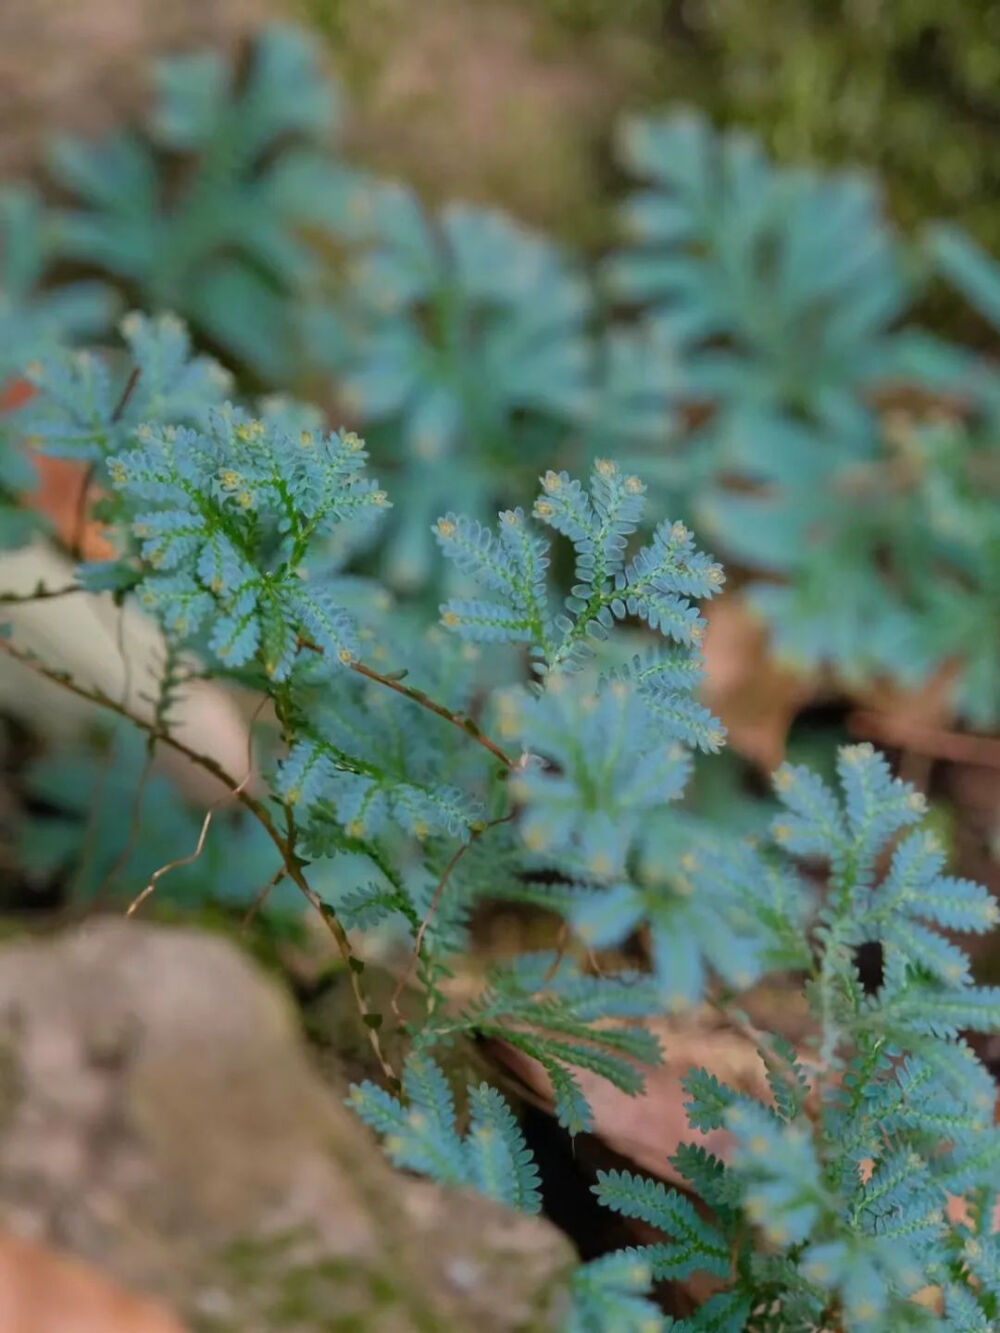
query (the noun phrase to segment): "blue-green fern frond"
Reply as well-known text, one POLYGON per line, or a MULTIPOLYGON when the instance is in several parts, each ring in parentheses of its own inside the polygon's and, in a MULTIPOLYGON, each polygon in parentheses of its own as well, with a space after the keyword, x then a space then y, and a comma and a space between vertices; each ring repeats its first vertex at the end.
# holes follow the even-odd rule
POLYGON ((571 1307, 565 1326, 566 1333, 663 1333, 674 1326, 672 1321, 668 1322, 654 1303, 646 1295, 652 1280, 651 1269, 639 1250, 627 1249, 613 1252, 579 1267, 572 1276, 570 1289, 571 1307))
POLYGON ((588 410, 592 398, 588 287, 558 247, 497 212, 454 204, 433 216, 406 186, 386 184, 369 189, 370 215, 365 244, 348 265, 347 289, 336 305, 327 304, 310 316, 312 348, 340 379, 342 400, 371 437, 380 466, 393 469, 395 482, 411 501, 391 530, 385 552, 387 576, 396 587, 419 588, 435 575, 426 546, 426 526, 451 509, 484 522, 504 497, 499 481, 528 484, 540 449, 557 449, 588 410))
POLYGON ((481 995, 461 1013, 430 1025, 419 1039, 431 1045, 460 1030, 501 1039, 537 1060, 551 1081, 557 1118, 573 1134, 591 1129, 594 1118, 573 1070, 587 1070, 634 1095, 644 1086, 644 1069, 659 1063, 661 1055, 658 1038, 638 1020, 656 1011, 657 993, 644 977, 630 973, 604 978, 582 976, 561 962, 555 954, 526 955, 509 966, 493 970, 481 995), (597 1017, 618 1020, 617 1024, 597 1024, 597 1017))
POLYGON ((593 692, 578 689, 575 683, 555 677, 541 696, 526 694, 508 705, 507 721, 517 718, 523 745, 534 757, 512 780, 511 792, 522 808, 521 833, 528 850, 573 861, 602 882, 621 874, 630 847, 648 813, 680 797, 690 771, 686 752, 650 731, 648 712, 638 692, 617 681, 593 692))
POLYGON ((47 286, 51 267, 59 258, 59 233, 53 219, 30 188, 23 187, 0 190, 0 549, 21 546, 40 526, 39 520, 20 502, 37 484, 35 471, 24 447, 24 437, 31 429, 30 392, 17 382, 44 359, 103 331, 113 317, 116 302, 102 283, 80 281, 47 286))
POLYGON ((45 453, 98 465, 103 477, 108 458, 128 448, 141 424, 155 421, 160 427, 204 424, 211 407, 220 407, 232 385, 231 377, 214 360, 193 356, 187 330, 174 316, 164 315, 153 319, 132 311, 119 326, 127 349, 123 366, 112 368, 107 360, 89 352, 55 354, 32 367, 31 378, 38 392, 37 406, 31 411, 31 427, 45 453))
POLYGON ((491 602, 456 597, 442 607, 442 623, 470 640, 529 642, 544 656, 551 652, 553 630, 547 604, 546 571, 549 563, 547 543, 530 532, 521 509, 502 511, 496 537, 476 521, 450 514, 439 519, 432 529, 443 552, 460 570, 499 598, 491 602))
POLYGON ((890 334, 908 296, 898 245, 883 217, 877 192, 862 176, 820 174, 772 166, 756 141, 742 133, 717 134, 701 116, 685 113, 627 121, 620 141, 624 161, 648 185, 635 193, 624 210, 629 246, 611 262, 608 277, 617 295, 650 311, 680 347, 695 389, 728 402, 756 400, 792 413, 803 404, 815 419, 854 433, 867 429, 863 389, 893 357, 890 334))
POLYGON ((211 410, 200 429, 142 426, 135 431, 133 447, 109 459, 108 472, 137 542, 143 566, 139 597, 180 635, 192 633, 212 615, 209 649, 227 666, 239 667, 259 655, 264 673, 275 681, 286 679, 306 643, 334 666, 353 661, 359 648, 353 619, 339 603, 335 585, 303 581, 301 565, 312 548, 338 526, 372 522, 387 505, 386 494, 364 475, 365 452, 362 443, 350 432, 318 437, 304 431, 297 441, 229 406, 211 410))
MULTIPOLYGON (((689 648, 701 640, 704 624, 692 599, 709 599, 720 591, 723 581, 722 568, 695 548, 692 534, 681 524, 662 524, 649 543, 628 559, 628 539, 638 527, 644 508, 644 484, 605 459, 596 461, 588 489, 567 474, 550 471, 542 476, 542 493, 533 505, 532 516, 572 541, 575 556, 574 583, 565 601, 565 612, 550 621, 545 580, 548 558, 548 545, 529 533, 522 510, 503 511, 496 538, 477 523, 449 513, 433 529, 446 555, 491 595, 489 601, 456 599, 442 607, 443 624, 467 638, 530 642, 539 674, 577 670, 593 653, 593 645, 607 638, 617 622, 630 616, 643 620, 667 638, 689 648)), ((705 717, 687 709, 687 728, 707 744, 713 732, 705 717)), ((649 693, 666 710, 670 702, 664 677, 659 695, 650 676, 649 693)), ((679 673, 673 672, 670 688, 677 682, 679 673)))
POLYGON ((639 1219, 665 1233, 670 1240, 641 1248, 638 1253, 650 1266, 655 1278, 681 1279, 701 1270, 721 1278, 730 1276, 731 1259, 728 1239, 701 1217, 691 1202, 676 1190, 625 1171, 600 1171, 594 1191, 603 1205, 626 1217, 639 1219))
POLYGON ((112 294, 102 283, 86 281, 63 283, 51 288, 42 287, 52 265, 62 256, 60 228, 52 214, 47 212, 38 197, 28 187, 7 188, 0 195, 0 386, 6 387, 14 376, 24 373, 30 364, 48 356, 59 348, 102 333, 113 319, 116 303, 112 294))
POLYGON ((338 117, 336 90, 321 70, 317 48, 298 30, 278 23, 263 30, 251 50, 245 77, 237 80, 235 68, 214 52, 202 52, 161 60, 156 69, 156 96, 145 133, 119 132, 93 144, 65 135, 52 146, 49 166, 58 183, 75 200, 59 212, 57 222, 66 255, 129 283, 152 309, 172 307, 233 358, 269 380, 292 381, 304 355, 299 311, 306 294, 319 282, 324 266, 319 250, 305 239, 307 233, 336 237, 353 232, 366 192, 358 176, 331 157, 327 142, 338 117), (162 179, 181 162, 186 170, 172 173, 172 189, 162 179))
POLYGON ((511 1111, 498 1092, 484 1084, 469 1090, 469 1129, 464 1139, 457 1129, 454 1098, 442 1069, 425 1054, 411 1053, 403 1070, 403 1101, 368 1081, 351 1087, 349 1102, 360 1117, 382 1137, 386 1154, 395 1165, 424 1175, 445 1185, 466 1185, 493 1199, 528 1213, 537 1213, 541 1207, 537 1168, 511 1111))
POLYGON ((533 1213, 540 1210, 539 1173, 518 1125, 507 1103, 498 1091, 484 1083, 469 1091, 469 1129, 465 1144, 475 1187, 482 1193, 523 1212, 533 1213))

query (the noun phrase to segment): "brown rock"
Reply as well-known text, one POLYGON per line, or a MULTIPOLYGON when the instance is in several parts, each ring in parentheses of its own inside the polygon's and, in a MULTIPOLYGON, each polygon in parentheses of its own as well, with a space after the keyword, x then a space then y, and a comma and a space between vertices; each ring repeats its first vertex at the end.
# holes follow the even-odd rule
POLYGON ((312 1333, 334 1317, 362 1319, 365 1330, 555 1328, 572 1259, 568 1245, 549 1225, 391 1171, 368 1133, 312 1069, 287 998, 230 943, 189 930, 114 920, 103 920, 56 940, 8 944, 0 957, 0 1224, 25 1237, 57 1245, 105 1268, 123 1285, 167 1300, 192 1329, 215 1333, 312 1333))

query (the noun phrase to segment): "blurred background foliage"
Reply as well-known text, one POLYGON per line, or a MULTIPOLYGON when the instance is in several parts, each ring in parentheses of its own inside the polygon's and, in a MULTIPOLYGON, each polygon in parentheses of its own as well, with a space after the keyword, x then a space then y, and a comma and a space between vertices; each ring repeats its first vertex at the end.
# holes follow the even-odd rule
POLYGON ((401 170, 432 191, 453 191, 457 183, 476 196, 508 204, 531 219, 599 245, 611 223, 606 190, 611 119, 622 110, 679 102, 697 105, 717 123, 754 129, 781 163, 858 164, 876 170, 886 186, 893 216, 906 226, 936 215, 959 223, 991 248, 1000 240, 1000 224, 994 204, 1000 171, 1000 4, 986 0, 945 7, 932 0, 619 0, 487 0, 413 6, 397 0, 299 0, 302 15, 325 35, 351 88, 379 125, 359 125, 358 136, 388 169, 401 170), (460 149, 463 135, 476 134, 484 151, 471 156, 460 149), (462 124, 451 115, 457 95, 463 98, 462 124), (530 155, 521 149, 532 131, 530 155), (487 119, 489 143, 481 143, 487 119))
MULTIPOLYGON (((484 517, 527 494, 540 470, 614 455, 648 480, 658 510, 686 519, 727 564, 730 592, 711 613, 705 698, 729 725, 731 748, 692 795, 693 815, 749 828, 759 819, 760 776, 790 751, 819 762, 852 733, 890 746, 909 776, 939 799, 971 875, 994 877, 1000 765, 991 736, 1000 715, 998 466, 1000 306, 1000 210, 995 209, 1000 3, 941 8, 927 0, 705 0, 534 0, 224 0, 170 11, 169 24, 117 0, 81 7, 78 34, 61 20, 18 24, 14 0, 9 43, 62 33, 10 65, 59 75, 0 91, 0 162, 7 164, 0 245, 0 539, 17 548, 40 521, 64 548, 75 544, 80 478, 94 421, 69 421, 66 471, 43 459, 39 479, 15 442, 26 428, 52 434, 25 403, 25 372, 62 342, 90 343, 118 308, 173 309, 232 376, 236 393, 302 394, 320 411, 267 400, 312 430, 323 415, 363 431, 388 490, 403 497, 380 548, 349 551, 355 570, 384 577, 415 622, 433 620, 446 579, 427 534, 433 517, 452 506, 484 517), (307 40, 282 27, 255 41, 269 19, 302 22, 307 40)), ((29 731, 8 744, 16 810, 40 810, 51 825, 3 853, 35 884, 49 884, 82 836, 78 764, 59 800, 57 766, 36 767, 52 738, 29 731)), ((110 421, 129 367, 109 332, 112 380, 95 373, 88 408, 107 435, 131 428, 157 376, 148 369, 120 422, 110 421)), ((96 884, 115 863, 113 820, 92 833, 96 884)), ((249 881, 254 857, 250 843, 231 863, 249 881)), ((231 716, 218 743, 239 749, 231 716)), ((5 681, 4 708, 25 711, 5 681)))

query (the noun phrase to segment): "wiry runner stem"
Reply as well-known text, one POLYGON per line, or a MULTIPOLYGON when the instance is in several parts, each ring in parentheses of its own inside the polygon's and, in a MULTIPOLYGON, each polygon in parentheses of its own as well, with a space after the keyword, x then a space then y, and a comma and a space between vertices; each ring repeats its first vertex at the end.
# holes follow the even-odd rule
POLYGON ((98 690, 81 685, 66 674, 48 666, 8 641, 0 638, 0 648, 8 655, 77 697, 117 714, 181 754, 226 785, 232 795, 260 822, 280 854, 288 876, 317 912, 334 939, 347 968, 351 988, 374 1055, 384 1076, 396 1088, 400 1082, 384 1053, 379 1035, 380 1016, 371 1011, 358 979, 365 965, 354 953, 345 930, 331 907, 325 903, 309 884, 294 849, 282 835, 266 806, 247 791, 245 783, 239 783, 212 757, 198 752, 162 729, 133 713, 125 706, 98 690))

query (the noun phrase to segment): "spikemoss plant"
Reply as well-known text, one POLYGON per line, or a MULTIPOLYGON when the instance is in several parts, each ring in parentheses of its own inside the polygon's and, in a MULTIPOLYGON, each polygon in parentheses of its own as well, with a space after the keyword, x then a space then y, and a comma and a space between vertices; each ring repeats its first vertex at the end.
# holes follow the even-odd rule
MULTIPOLYGON (((343 958, 381 1078, 354 1086, 350 1099, 398 1165, 537 1211, 540 1179, 510 1106, 488 1084, 471 1089, 460 1113, 436 1056, 462 1037, 500 1038, 540 1063, 550 1079, 558 1118, 571 1134, 594 1127, 581 1070, 635 1094, 661 1051, 644 1017, 708 1000, 753 1036, 769 1076, 770 1096, 757 1101, 694 1069, 687 1078, 692 1129, 728 1128, 736 1146, 725 1163, 688 1144, 673 1157, 689 1193, 619 1171, 602 1174, 594 1188, 605 1205, 661 1229, 664 1239, 583 1268, 573 1284, 572 1329, 787 1330, 990 1329, 1000 1312, 992 1207, 1000 1169, 992 1080, 961 1034, 1000 1028, 1000 993, 976 985, 955 933, 991 930, 998 910, 984 888, 947 875, 940 846, 919 829, 925 802, 867 745, 841 751, 836 790, 805 769, 783 766, 774 777, 782 812, 765 843, 747 844, 724 830, 691 846, 670 815, 688 780, 693 750, 718 751, 725 733, 697 699, 704 602, 720 592, 724 573, 681 521, 645 522, 644 482, 605 457, 584 481, 546 470, 532 507, 502 510, 495 529, 450 510, 436 518, 432 534, 461 581, 430 636, 346 567, 354 540, 378 524, 391 498, 367 472, 365 443, 351 431, 330 432, 301 404, 232 405, 212 364, 192 358, 175 322, 131 319, 126 326, 133 364, 120 366, 117 390, 95 360, 43 363, 34 372, 40 445, 88 458, 115 553, 79 569, 74 585, 28 595, 106 594, 139 600, 158 621, 169 661, 152 719, 132 718, 155 748, 174 747, 227 783, 272 850, 271 882, 286 878, 328 927, 343 958), (257 793, 175 733, 171 704, 191 672, 248 685, 270 704, 278 729, 273 747, 261 746, 267 785, 257 793), (460 1003, 448 985, 472 908, 485 897, 541 903, 566 919, 563 948, 508 958, 460 1003), (800 1051, 741 1017, 738 994, 762 976, 779 973, 806 993, 816 1037, 800 1051), (363 955, 364 931, 391 925, 406 942, 397 995, 383 1013, 372 1003, 363 955), (709 1275, 715 1290, 692 1317, 672 1322, 648 1300, 648 1280, 709 1275), (398 1069, 382 1039, 406 989, 408 1055, 398 1069), (884 973, 875 985, 858 971, 862 945, 880 949, 884 973), (632 942, 636 966, 623 969, 617 946, 632 942), (642 631, 646 651, 637 656, 627 625, 642 631)), ((104 710, 129 715, 123 703, 31 656, 12 635, 0 649, 104 710)))

